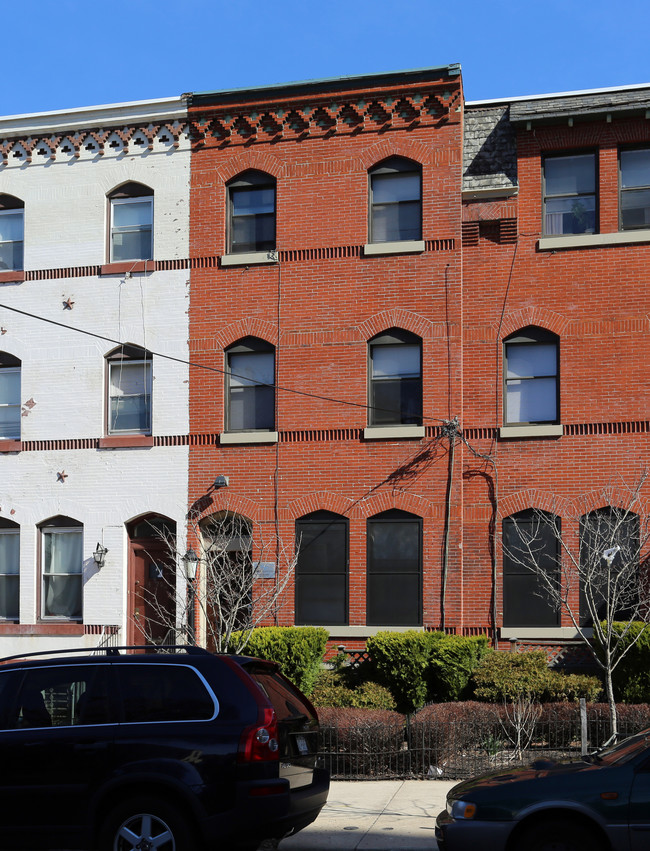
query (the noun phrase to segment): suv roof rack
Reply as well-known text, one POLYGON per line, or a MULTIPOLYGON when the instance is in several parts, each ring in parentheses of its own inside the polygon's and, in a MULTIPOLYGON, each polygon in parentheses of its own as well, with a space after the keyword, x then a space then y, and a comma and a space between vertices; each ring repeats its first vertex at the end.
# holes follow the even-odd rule
POLYGON ((15 660, 25 660, 36 657, 54 657, 65 654, 120 656, 120 651, 129 650, 136 650, 145 651, 149 653, 168 652, 181 650, 191 655, 213 655, 204 648, 194 645, 160 644, 162 645, 141 645, 101 646, 89 648, 74 648, 55 650, 49 650, 18 654, 0 658, 0 665, 15 660))

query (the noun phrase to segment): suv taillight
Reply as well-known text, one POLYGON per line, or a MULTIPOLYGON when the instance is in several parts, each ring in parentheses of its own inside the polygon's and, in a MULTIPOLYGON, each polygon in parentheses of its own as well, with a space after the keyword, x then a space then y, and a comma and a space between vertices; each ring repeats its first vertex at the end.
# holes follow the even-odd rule
POLYGON ((238 757, 239 762, 275 761, 279 759, 278 727, 274 710, 269 707, 262 709, 262 723, 246 728, 241 735, 238 757))

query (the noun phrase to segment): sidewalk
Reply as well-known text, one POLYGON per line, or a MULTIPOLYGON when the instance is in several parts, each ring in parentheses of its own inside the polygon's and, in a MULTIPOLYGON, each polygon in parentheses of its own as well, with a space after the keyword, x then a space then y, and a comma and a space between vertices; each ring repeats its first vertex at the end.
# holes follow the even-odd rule
POLYGON ((444 808, 447 791, 459 781, 424 780, 423 781, 332 781, 327 804, 315 822, 294 836, 282 840, 278 846, 281 851, 387 851, 438 851, 434 833, 436 816, 444 808))

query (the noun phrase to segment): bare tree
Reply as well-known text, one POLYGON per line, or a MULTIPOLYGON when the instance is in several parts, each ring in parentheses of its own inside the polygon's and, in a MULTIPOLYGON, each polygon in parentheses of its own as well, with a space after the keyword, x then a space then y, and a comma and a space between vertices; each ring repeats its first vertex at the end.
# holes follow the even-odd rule
POLYGON ((537 575, 537 594, 549 607, 566 613, 603 673, 610 716, 611 738, 616 736, 618 728, 612 677, 613 672, 643 633, 631 628, 636 621, 647 624, 650 616, 650 587, 647 576, 648 556, 650 545, 650 514, 642 493, 648 477, 645 471, 633 485, 618 481, 607 486, 599 493, 580 498, 551 512, 534 509, 510 517, 504 527, 503 547, 508 560, 537 575), (587 510, 588 503, 603 506, 594 510, 587 510))
POLYGON ((198 635, 202 644, 216 652, 242 652, 253 629, 275 618, 281 598, 294 572, 297 559, 297 546, 284 544, 274 532, 266 540, 261 530, 240 514, 225 510, 201 520, 194 516, 188 521, 187 550, 170 535, 164 537, 170 563, 175 565, 175 571, 160 571, 157 582, 166 585, 165 592, 144 590, 140 592, 146 597, 146 622, 139 627, 152 643, 164 631, 171 641, 195 643, 198 635))

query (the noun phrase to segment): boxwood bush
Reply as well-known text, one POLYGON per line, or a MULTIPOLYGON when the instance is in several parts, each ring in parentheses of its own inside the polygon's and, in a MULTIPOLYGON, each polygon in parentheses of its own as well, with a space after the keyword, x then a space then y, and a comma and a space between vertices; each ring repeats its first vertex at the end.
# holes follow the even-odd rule
MULTIPOLYGON (((321 627, 265 627, 252 630, 244 652, 248 655, 277 662, 283 674, 294 683, 307 695, 311 695, 315 683, 321 668, 329 634, 327 630, 321 627)), ((236 636, 233 636, 233 646, 236 646, 236 636)))

